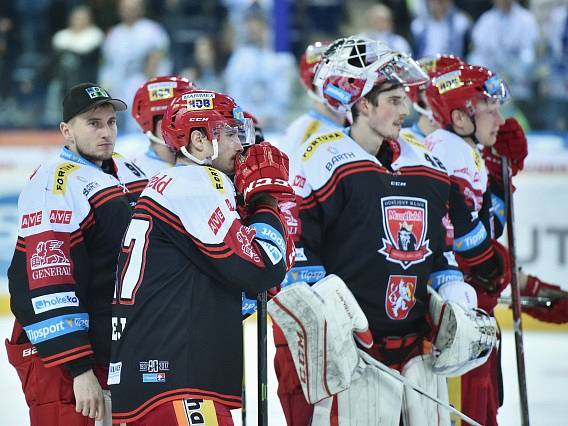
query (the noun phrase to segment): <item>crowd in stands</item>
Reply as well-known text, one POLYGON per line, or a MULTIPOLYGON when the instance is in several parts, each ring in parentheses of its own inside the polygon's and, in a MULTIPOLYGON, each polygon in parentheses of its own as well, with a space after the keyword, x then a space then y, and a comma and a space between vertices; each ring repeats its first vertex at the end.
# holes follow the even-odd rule
MULTIPOLYGON (((95 81, 109 89, 112 95, 130 102, 136 89, 150 77, 173 73, 187 77, 200 87, 223 91, 235 97, 242 106, 256 115, 262 127, 269 131, 281 131, 306 101, 297 80, 296 61, 307 45, 317 40, 331 40, 343 35, 362 33, 418 58, 438 53, 450 53, 497 71, 507 80, 516 101, 509 112, 521 118, 527 129, 568 131, 568 7, 564 0, 415 0, 411 1, 329 0, 323 1, 239 0, 15 0, 0 2, 0 128, 46 128, 58 124, 62 94, 80 81, 95 81), (274 10, 284 4, 288 6, 288 16, 283 20, 274 10)), ((135 124, 126 117, 120 128, 122 132, 135 131, 135 124)))

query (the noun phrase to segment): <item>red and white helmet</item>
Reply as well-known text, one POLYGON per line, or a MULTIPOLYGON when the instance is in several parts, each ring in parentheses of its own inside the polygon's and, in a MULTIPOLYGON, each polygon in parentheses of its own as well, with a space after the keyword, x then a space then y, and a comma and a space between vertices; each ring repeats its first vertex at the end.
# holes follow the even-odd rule
POLYGON ((144 132, 152 141, 163 144, 162 140, 153 134, 156 121, 163 117, 167 107, 175 96, 196 88, 194 84, 187 79, 174 76, 160 76, 151 79, 142 85, 137 91, 134 98, 131 113, 133 117, 144 132))
POLYGON ((186 157, 199 164, 208 164, 218 156, 218 143, 222 129, 237 131, 242 146, 246 147, 255 143, 255 131, 253 122, 251 118, 245 118, 243 111, 230 96, 212 91, 195 89, 182 94, 174 98, 167 108, 161 124, 162 135, 167 146, 175 152, 181 151, 186 157), (186 150, 192 130, 199 130, 204 131, 207 137, 213 144, 213 156, 204 160, 198 159, 186 150))
POLYGON ((371 91, 374 86, 387 82, 404 85, 411 85, 424 83, 428 78, 415 61, 407 55, 392 49, 382 42, 366 38, 352 37, 339 39, 332 43, 324 53, 313 80, 317 95, 334 111, 342 113, 348 113, 352 105, 371 91))
MULTIPOLYGON (((436 54, 438 55, 424 57, 416 61, 421 68, 428 76, 431 79, 434 75, 438 74, 446 68, 461 64, 465 64, 463 60, 457 56, 445 54, 436 54)), ((415 105, 418 101, 418 96, 420 92, 426 90, 426 88, 430 83, 430 79, 426 82, 418 85, 407 86, 406 90, 409 97, 415 105)))
POLYGON ((456 65, 448 67, 434 75, 432 82, 426 89, 426 95, 435 120, 444 128, 452 125, 451 112, 456 109, 465 110, 471 117, 475 114, 477 103, 481 100, 493 101, 503 104, 510 100, 510 92, 505 81, 488 69, 483 67, 464 64, 456 64, 456 65))
POLYGON ((310 44, 300 58, 299 65, 300 80, 305 89, 310 93, 313 93, 315 88, 313 82, 316 68, 319 64, 322 58, 323 54, 329 46, 329 43, 315 42, 314 44, 310 44))

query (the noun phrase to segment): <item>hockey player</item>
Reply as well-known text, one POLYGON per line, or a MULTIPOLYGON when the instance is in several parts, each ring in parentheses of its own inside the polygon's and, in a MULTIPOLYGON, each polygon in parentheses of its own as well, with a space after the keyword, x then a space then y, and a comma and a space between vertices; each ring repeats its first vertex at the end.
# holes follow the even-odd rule
POLYGON ((230 410, 241 406, 242 355, 241 293, 244 289, 253 294, 269 289, 281 282, 293 259, 293 244, 288 236, 277 202, 292 197, 293 190, 288 183, 288 161, 286 156, 266 142, 250 146, 242 156, 243 147, 254 144, 254 127, 229 96, 210 91, 196 90, 178 96, 168 108, 162 123, 162 133, 168 146, 176 151, 176 167, 165 169, 151 179, 139 200, 124 238, 119 260, 113 317, 114 325, 112 358, 108 380, 113 393, 113 421, 143 425, 183 425, 190 419, 207 424, 232 425, 230 410), (242 195, 244 203, 241 217, 237 211, 235 189, 242 195), (234 174, 234 187, 228 174, 234 174))
MULTIPOLYGON (((430 83, 430 79, 427 82, 419 85, 407 86, 406 88, 408 96, 412 103, 413 108, 418 115, 418 119, 411 127, 401 129, 400 136, 410 143, 417 141, 420 142, 429 134, 440 127, 434 119, 425 95, 426 88, 430 83)), ((439 54, 433 57, 420 58, 417 62, 425 73, 431 78, 442 69, 455 64, 464 63, 461 59, 452 55, 439 54)))
MULTIPOLYGON (((350 129, 316 134, 303 144, 299 168, 293 178, 295 192, 300 196, 301 243, 305 259, 296 256, 296 267, 289 274, 288 281, 305 281, 313 273, 336 274, 351 290, 367 319, 374 342, 367 350, 372 357, 429 385, 432 392, 443 395, 445 379, 436 379, 421 360, 428 358, 428 345, 435 337, 428 319, 428 280, 446 298, 460 301, 470 306, 475 305, 473 289, 464 283, 445 241, 442 223, 449 194, 449 178, 441 162, 420 146, 395 140, 408 113, 404 84, 422 84, 427 78, 414 61, 378 42, 352 37, 334 42, 324 54, 314 79, 318 92, 329 107, 337 111, 351 109, 354 123, 350 129), (428 372, 415 375, 416 369, 428 372)), ((307 379, 304 374, 296 375, 292 359, 302 347, 283 336, 275 327, 276 358, 275 366, 279 384, 278 393, 289 425, 307 425, 314 414, 314 407, 306 402, 309 397, 302 389, 307 379)), ((351 414, 337 413, 335 401, 327 418, 332 421, 347 417, 347 424, 363 424, 354 409, 351 414)), ((399 423, 401 395, 389 394, 395 424, 399 423)), ((435 410, 431 421, 450 421, 435 410)), ((340 407, 342 398, 349 394, 338 393, 340 407)), ((411 401, 414 395, 406 395, 407 401, 411 401)))
POLYGON ((175 164, 175 152, 168 147, 163 140, 160 125, 167 107, 174 97, 194 88, 193 83, 186 79, 174 76, 162 76, 153 78, 142 85, 137 91, 134 97, 131 114, 149 140, 150 144, 146 152, 142 155, 136 157, 131 161, 150 178, 158 172, 175 164))
POLYGON ((311 106, 308 112, 304 113, 296 119, 288 126, 278 147, 290 157, 291 161, 295 161, 295 157, 294 152, 307 140, 314 134, 329 131, 339 130, 346 125, 346 111, 336 111, 328 107, 314 92, 313 79, 315 71, 320 62, 322 54, 329 45, 325 43, 317 42, 308 46, 300 58, 299 67, 300 81, 307 93, 311 101, 311 106))
MULTIPOLYGON (((491 147, 496 143, 501 128, 505 122, 499 110, 501 104, 509 101, 509 93, 505 82, 486 68, 457 63, 436 74, 426 91, 427 99, 436 120, 442 128, 428 135, 424 142, 447 167, 451 180, 450 217, 454 230, 454 248, 461 268, 469 277, 468 281, 476 287, 479 307, 491 313, 496 305, 498 296, 510 280, 507 252, 492 238, 502 232, 494 229, 504 226, 504 220, 492 220, 491 209, 495 210, 498 217, 504 218, 503 205, 495 207, 497 188, 489 189, 488 175, 478 146, 491 147)), ((496 425, 497 409, 501 402, 498 354, 493 353, 486 364, 461 377, 461 408, 463 412, 484 425, 496 425)))
MULTIPOLYGON (((92 83, 84 83, 73 87, 63 100, 63 117, 60 128, 65 144, 58 157, 40 166, 34 173, 20 195, 18 203, 19 217, 18 240, 8 274, 12 311, 16 319, 11 339, 6 344, 9 362, 17 369, 29 409, 31 425, 94 425, 94 419, 101 420, 105 414, 102 389, 106 389, 106 369, 110 358, 111 308, 117 258, 123 234, 129 222, 133 204, 148 181, 139 171, 120 157, 112 158, 117 133, 116 112, 126 110, 125 102, 113 98, 102 88, 92 83)), ((107 421, 110 426, 110 406, 106 406, 107 421)), ((110 404, 110 398, 105 394, 106 403, 110 404)))

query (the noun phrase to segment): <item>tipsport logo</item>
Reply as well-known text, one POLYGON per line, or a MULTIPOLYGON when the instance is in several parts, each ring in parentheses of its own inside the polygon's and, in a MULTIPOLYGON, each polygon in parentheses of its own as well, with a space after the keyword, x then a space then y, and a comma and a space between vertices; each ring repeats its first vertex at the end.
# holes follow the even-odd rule
POLYGON ((30 341, 34 345, 63 335, 78 331, 87 331, 89 328, 89 318, 87 313, 79 313, 77 314, 72 314, 59 316, 26 326, 24 329, 30 341))

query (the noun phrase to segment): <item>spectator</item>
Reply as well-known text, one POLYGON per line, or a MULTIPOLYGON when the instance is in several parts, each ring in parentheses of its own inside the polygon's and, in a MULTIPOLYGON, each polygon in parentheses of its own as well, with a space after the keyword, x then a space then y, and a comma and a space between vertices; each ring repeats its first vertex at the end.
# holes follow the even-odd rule
POLYGON ((52 39, 52 46, 55 54, 54 63, 54 76, 49 86, 46 104, 46 112, 45 121, 51 123, 58 123, 60 118, 56 106, 60 104, 64 94, 72 87, 83 81, 97 81, 97 70, 100 53, 100 47, 104 39, 104 32, 93 23, 91 8, 83 5, 72 9, 69 16, 69 26, 55 33, 52 39))
POLYGON ((289 53, 277 53, 268 47, 267 39, 268 35, 266 19, 260 14, 252 14, 247 17, 245 25, 246 33, 246 40, 244 44, 236 48, 230 57, 225 72, 225 82, 228 94, 236 99, 245 111, 249 111, 257 117, 260 127, 266 131, 275 131, 282 130, 286 122, 286 117, 290 102, 291 84, 291 78, 294 68, 294 59, 289 53))
POLYGON ((375 4, 366 11, 367 23, 367 30, 360 36, 383 42, 393 49, 400 52, 411 54, 411 49, 409 44, 405 38, 393 32, 394 23, 391 9, 387 6, 382 4, 375 4))
MULTIPOLYGON (((172 67, 169 58, 169 38, 164 28, 159 24, 145 17, 144 0, 120 0, 118 4, 118 11, 121 19, 120 23, 112 28, 104 42, 102 48, 103 64, 100 70, 99 77, 103 85, 119 98, 124 99, 127 104, 131 104, 136 90, 147 80, 157 75, 166 75, 171 73, 172 67)), ((127 132, 135 131, 138 127, 132 118, 128 117, 124 123, 123 129, 127 132)))
POLYGON ((7 1, 0 6, 0 99, 3 100, 10 96, 11 82, 11 74, 12 72, 11 65, 14 53, 13 47, 14 26, 13 17, 13 5, 7 1))
POLYGON ((494 0, 494 7, 482 14, 473 27, 472 34, 473 49, 467 61, 473 64, 485 66, 500 75, 508 82, 516 103, 531 122, 530 109, 528 102, 532 97, 533 68, 535 64, 536 47, 539 35, 539 30, 536 19, 531 12, 518 4, 516 0, 494 0))
POLYGON ((222 71, 220 65, 221 60, 216 49, 212 38, 206 35, 202 35, 195 40, 193 53, 194 65, 185 70, 183 74, 199 88, 203 88, 209 90, 219 92, 223 92, 223 86, 222 71))
POLYGON ((568 132, 568 119, 566 115, 568 108, 568 5, 562 5, 554 9, 549 15, 547 24, 544 28, 544 36, 548 54, 547 69, 547 76, 543 82, 542 87, 543 94, 545 98, 542 107, 542 123, 546 129, 568 132))
POLYGON ((470 36, 471 24, 471 19, 455 6, 453 0, 427 0, 427 4, 426 13, 414 19, 411 25, 411 30, 414 40, 414 47, 415 56, 419 58, 427 56, 434 56, 437 54, 449 54, 461 57, 465 55, 468 42, 470 36))

